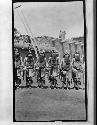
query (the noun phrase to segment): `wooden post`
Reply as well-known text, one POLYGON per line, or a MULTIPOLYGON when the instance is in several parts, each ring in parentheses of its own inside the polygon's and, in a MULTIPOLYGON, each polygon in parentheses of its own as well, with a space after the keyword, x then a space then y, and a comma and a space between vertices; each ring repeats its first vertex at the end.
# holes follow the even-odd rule
POLYGON ((77 45, 78 44, 74 43, 75 47, 75 53, 77 50, 77 45))
POLYGON ((71 62, 72 60, 72 54, 71 47, 71 43, 69 43, 69 44, 70 56, 71 62))

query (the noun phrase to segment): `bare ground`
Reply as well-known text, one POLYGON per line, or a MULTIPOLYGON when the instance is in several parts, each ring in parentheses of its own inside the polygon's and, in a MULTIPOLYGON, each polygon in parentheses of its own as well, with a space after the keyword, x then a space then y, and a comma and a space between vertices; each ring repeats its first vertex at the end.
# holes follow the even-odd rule
POLYGON ((86 119, 85 102, 85 90, 72 90, 56 89, 52 90, 50 89, 46 89, 32 88, 26 89, 22 88, 24 89, 17 89, 15 93, 15 117, 16 121, 43 121, 60 120, 84 120, 86 119))

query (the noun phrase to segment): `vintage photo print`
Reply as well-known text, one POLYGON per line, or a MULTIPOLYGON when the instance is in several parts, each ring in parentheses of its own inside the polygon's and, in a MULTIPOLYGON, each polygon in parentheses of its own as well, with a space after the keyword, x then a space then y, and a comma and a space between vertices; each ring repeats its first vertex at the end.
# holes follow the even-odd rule
POLYGON ((39 122, 43 121, 47 122, 58 121, 66 122, 73 121, 87 121, 87 87, 87 58, 86 29, 85 1, 67 1, 65 2, 13 2, 13 95, 14 99, 13 108, 13 114, 14 112, 13 121, 16 122, 39 122))
POLYGON ((94 121, 95 105, 96 88, 95 75, 94 71, 96 68, 94 64, 95 56, 96 55, 94 52, 96 44, 96 40, 94 40, 94 27, 96 27, 94 24, 94 10, 95 0, 62 0, 58 2, 54 2, 49 0, 45 2, 42 2, 31 0, 26 1, 22 0, 4 0, 0 2, 0 125, 35 125, 33 124, 41 125, 45 124, 58 125, 95 125, 94 121))

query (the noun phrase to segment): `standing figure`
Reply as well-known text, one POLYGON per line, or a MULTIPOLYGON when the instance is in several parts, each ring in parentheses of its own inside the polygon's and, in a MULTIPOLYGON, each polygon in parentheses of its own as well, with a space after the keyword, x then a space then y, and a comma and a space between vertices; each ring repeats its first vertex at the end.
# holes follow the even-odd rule
POLYGON ((57 82, 56 76, 57 77, 58 76, 59 64, 59 58, 57 53, 53 50, 51 56, 49 58, 48 63, 50 68, 49 75, 49 81, 51 82, 51 86, 49 87, 53 88, 56 88, 57 82))
POLYGON ((22 57, 21 57, 19 52, 17 48, 16 48, 14 52, 14 58, 15 70, 14 69, 15 73, 15 86, 16 88, 20 86, 19 85, 21 84, 21 69, 22 61, 22 57))
POLYGON ((74 88, 77 89, 79 89, 79 85, 81 85, 81 73, 83 73, 82 62, 80 58, 80 53, 76 52, 73 59, 72 60, 72 76, 74 84, 74 88))
POLYGON ((32 83, 33 83, 34 69, 34 62, 35 64, 34 58, 32 54, 31 49, 29 49, 29 51, 27 55, 24 60, 24 63, 26 71, 26 87, 31 87, 32 83))
POLYGON ((63 88, 67 89, 69 84, 70 84, 69 73, 69 72, 71 68, 70 55, 67 51, 63 56, 63 58, 61 66, 61 73, 62 79, 61 79, 63 83, 63 88))
POLYGON ((45 85, 45 75, 46 61, 45 54, 43 50, 40 50, 39 57, 37 61, 38 65, 38 69, 37 78, 38 86, 39 88, 43 88, 45 85))

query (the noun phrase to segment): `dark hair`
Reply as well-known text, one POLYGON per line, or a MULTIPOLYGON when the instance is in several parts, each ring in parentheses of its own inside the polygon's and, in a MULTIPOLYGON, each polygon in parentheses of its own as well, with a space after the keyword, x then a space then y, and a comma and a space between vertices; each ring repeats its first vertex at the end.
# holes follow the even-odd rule
POLYGON ((74 59, 75 57, 75 55, 79 55, 80 57, 80 53, 76 52, 74 55, 74 59))
POLYGON ((66 52, 63 56, 64 59, 67 54, 69 58, 71 56, 67 53, 66 52))

